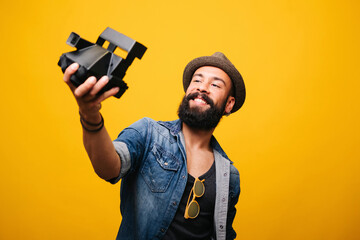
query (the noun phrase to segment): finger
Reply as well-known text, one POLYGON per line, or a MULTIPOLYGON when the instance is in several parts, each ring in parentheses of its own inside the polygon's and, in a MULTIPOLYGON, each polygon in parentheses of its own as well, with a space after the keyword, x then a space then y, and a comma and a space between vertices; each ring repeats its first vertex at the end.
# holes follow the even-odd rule
POLYGON ((119 87, 115 87, 103 93, 98 99, 98 101, 99 103, 110 97, 115 95, 115 94, 119 92, 120 88, 119 87))
POLYGON ((69 82, 70 80, 71 75, 72 75, 76 72, 79 67, 80 66, 76 63, 71 64, 66 70, 65 70, 63 79, 64 79, 65 82, 69 82))
POLYGON ((75 90, 75 86, 71 83, 70 78, 77 70, 79 67, 80 66, 76 63, 71 64, 65 71, 64 74, 63 79, 68 85, 73 92, 75 90))
POLYGON ((74 92, 75 97, 80 98, 78 97, 82 97, 88 93, 89 93, 96 83, 96 78, 92 76, 91 76, 82 84, 77 87, 74 92))
POLYGON ((96 83, 89 93, 89 95, 94 96, 109 82, 109 80, 108 76, 104 76, 100 78, 96 83))

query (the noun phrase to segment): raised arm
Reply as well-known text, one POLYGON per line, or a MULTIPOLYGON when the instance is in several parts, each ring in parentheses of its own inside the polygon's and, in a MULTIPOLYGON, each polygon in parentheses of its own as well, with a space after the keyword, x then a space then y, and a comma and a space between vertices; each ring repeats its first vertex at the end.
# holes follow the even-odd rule
POLYGON ((116 152, 111 139, 106 129, 103 125, 103 119, 100 113, 101 106, 101 102, 110 97, 116 94, 119 90, 117 87, 111 89, 100 95, 96 94, 108 83, 108 77, 104 76, 97 81, 95 77, 89 77, 84 83, 77 87, 74 86, 70 81, 71 75, 75 73, 79 66, 78 64, 74 63, 67 68, 64 74, 64 80, 71 90, 76 100, 79 107, 79 111, 83 128, 83 143, 90 159, 93 167, 98 176, 106 180, 114 178, 118 176, 120 171, 121 165, 120 157, 116 152))

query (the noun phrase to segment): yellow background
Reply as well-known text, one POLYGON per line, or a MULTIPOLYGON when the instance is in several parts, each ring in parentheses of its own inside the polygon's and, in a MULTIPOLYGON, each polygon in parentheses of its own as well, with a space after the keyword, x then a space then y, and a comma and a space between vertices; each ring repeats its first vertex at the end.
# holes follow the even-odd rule
POLYGON ((240 171, 242 192, 239 201, 234 226, 240 240, 314 240, 325 239, 329 240, 360 239, 360 178, 359 75, 359 2, 354 0, 331 0, 217 1, 213 0, 153 1, 15 1, 2 1, 0 13, 1 34, 0 47, 1 88, 0 201, 0 239, 114 239, 121 219, 119 211, 119 184, 113 186, 98 178, 93 171, 82 145, 81 130, 76 104, 67 86, 63 83, 61 70, 57 65, 60 54, 74 50, 64 43, 72 30, 93 43, 104 29, 109 26, 146 45, 148 49, 142 60, 135 60, 124 79, 130 88, 120 100, 112 98, 105 102, 102 111, 107 127, 113 139, 126 126, 145 116, 160 120, 172 120, 177 118, 177 107, 183 95, 182 84, 182 71, 190 59, 218 51, 223 51, 242 73, 247 89, 247 98, 242 109, 221 122, 215 135, 240 171))

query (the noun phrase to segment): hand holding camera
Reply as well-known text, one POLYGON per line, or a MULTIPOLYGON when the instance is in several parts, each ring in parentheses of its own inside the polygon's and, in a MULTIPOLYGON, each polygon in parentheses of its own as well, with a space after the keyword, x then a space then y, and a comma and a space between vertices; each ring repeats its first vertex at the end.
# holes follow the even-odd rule
POLYGON ((99 111, 101 108, 101 102, 110 97, 118 93, 120 87, 114 87, 107 91, 99 95, 99 92, 108 84, 109 80, 108 76, 103 76, 98 80, 93 76, 92 76, 85 80, 82 84, 77 87, 70 81, 71 77, 79 68, 79 64, 73 63, 66 69, 64 75, 63 80, 67 83, 73 94, 76 100, 79 107, 79 111, 83 118, 90 122, 96 123, 101 121, 101 117, 99 111))
POLYGON ((130 38, 110 28, 106 28, 100 36, 95 44, 83 39, 77 33, 71 33, 66 44, 77 48, 76 51, 65 53, 61 56, 58 64, 64 73, 64 81, 68 84, 74 95, 79 106, 80 115, 86 120, 90 122, 97 122, 102 119, 99 111, 101 107, 101 102, 111 96, 120 98, 128 88, 126 83, 122 80, 128 68, 136 57, 141 59, 147 48, 141 44, 130 38), (117 47, 127 52, 126 58, 120 57, 113 53, 117 47), (109 43, 107 49, 102 47, 107 40, 109 43))

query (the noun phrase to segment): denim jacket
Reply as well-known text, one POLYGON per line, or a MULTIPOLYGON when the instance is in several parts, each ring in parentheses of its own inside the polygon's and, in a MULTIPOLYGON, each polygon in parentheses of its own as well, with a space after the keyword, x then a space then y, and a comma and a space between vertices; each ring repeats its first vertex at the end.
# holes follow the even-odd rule
MULTIPOLYGON (((177 120, 170 122, 157 122, 149 118, 143 118, 122 131, 117 139, 113 141, 115 148, 121 159, 122 167, 118 178, 111 180, 110 183, 115 183, 122 179, 120 195, 121 200, 120 209, 122 216, 122 221, 118 232, 117 239, 162 239, 175 215, 187 182, 187 171, 184 139, 181 129, 181 121, 177 120)), ((235 207, 240 193, 240 186, 239 173, 222 149, 214 137, 212 137, 211 144, 214 153, 216 172, 216 200, 214 214, 214 226, 216 234, 215 238, 219 240, 226 239, 235 239, 236 234, 232 226, 236 211, 235 207)))

